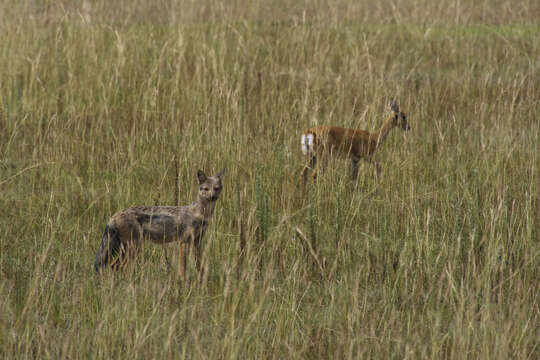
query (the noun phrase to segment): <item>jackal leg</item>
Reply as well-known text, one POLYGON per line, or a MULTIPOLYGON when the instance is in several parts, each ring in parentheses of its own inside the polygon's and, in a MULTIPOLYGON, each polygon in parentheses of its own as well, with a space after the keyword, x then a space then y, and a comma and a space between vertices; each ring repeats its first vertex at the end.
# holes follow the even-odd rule
POLYGON ((172 269, 171 264, 169 260, 167 250, 167 246, 164 246, 163 248, 163 252, 166 265, 169 271, 170 270, 172 269))
POLYGON ((189 243, 181 241, 179 245, 179 249, 178 268, 178 275, 183 282, 185 280, 185 276, 187 261, 187 253, 189 250, 189 243))
POLYGON ((200 272, 201 270, 202 250, 201 245, 201 238, 199 238, 194 240, 194 253, 196 269, 200 272))
POLYGON ((116 271, 123 269, 127 266, 129 262, 135 258, 138 252, 139 248, 139 243, 135 241, 136 242, 132 242, 125 244, 123 242, 120 246, 119 254, 115 260, 111 265, 112 269, 116 271))
POLYGON ((122 243, 119 248, 117 257, 116 258, 111 264, 111 268, 115 271, 117 271, 126 266, 127 260, 127 250, 125 244, 122 243))

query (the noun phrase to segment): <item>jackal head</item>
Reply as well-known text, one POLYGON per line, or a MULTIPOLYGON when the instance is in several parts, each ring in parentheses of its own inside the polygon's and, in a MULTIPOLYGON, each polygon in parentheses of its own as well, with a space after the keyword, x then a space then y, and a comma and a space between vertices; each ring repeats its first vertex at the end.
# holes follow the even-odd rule
POLYGON ((199 183, 199 190, 198 194, 199 198, 207 201, 214 202, 218 199, 222 189, 221 179, 226 169, 224 169, 214 176, 207 177, 202 170, 198 170, 197 174, 199 183))
POLYGON ((401 111, 400 111, 399 107, 397 103, 394 99, 391 99, 389 105, 394 115, 393 121, 394 125, 394 126, 398 126, 403 130, 407 131, 411 129, 410 125, 407 121, 407 117, 405 113, 401 111))

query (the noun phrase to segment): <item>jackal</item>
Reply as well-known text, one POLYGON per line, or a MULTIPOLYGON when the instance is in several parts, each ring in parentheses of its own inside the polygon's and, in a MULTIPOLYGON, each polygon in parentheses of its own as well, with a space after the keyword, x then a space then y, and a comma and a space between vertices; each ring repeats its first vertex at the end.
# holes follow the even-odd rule
POLYGON ((135 256, 144 239, 161 244, 180 240, 178 274, 183 280, 185 276, 186 264, 186 257, 191 241, 194 246, 195 261, 197 269, 200 270, 201 260, 201 242, 213 214, 215 205, 220 195, 222 188, 221 180, 225 170, 212 177, 207 177, 203 171, 198 170, 199 191, 196 199, 191 205, 183 206, 134 206, 116 213, 111 217, 105 228, 104 234, 94 264, 94 269, 99 273, 110 261, 113 269, 117 270, 125 265, 129 260, 135 256))

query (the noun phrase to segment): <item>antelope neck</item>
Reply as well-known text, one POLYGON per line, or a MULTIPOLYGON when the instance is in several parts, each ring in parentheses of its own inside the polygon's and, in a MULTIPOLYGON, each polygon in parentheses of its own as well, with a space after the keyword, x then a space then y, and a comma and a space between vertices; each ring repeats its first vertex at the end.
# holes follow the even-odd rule
POLYGON ((383 124, 379 130, 371 134, 370 139, 371 140, 376 142, 378 147, 386 138, 389 133, 395 125, 394 124, 394 115, 393 115, 383 124))

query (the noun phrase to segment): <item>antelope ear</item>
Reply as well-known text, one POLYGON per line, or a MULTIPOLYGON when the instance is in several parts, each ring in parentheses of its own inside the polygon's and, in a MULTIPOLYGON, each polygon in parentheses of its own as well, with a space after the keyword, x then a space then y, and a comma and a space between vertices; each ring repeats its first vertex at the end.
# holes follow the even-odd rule
POLYGON ((221 180, 226 170, 226 168, 225 168, 221 170, 216 176, 221 180))
POLYGON ((200 184, 204 183, 207 179, 207 177, 203 171, 202 170, 198 170, 197 175, 199 183, 200 184))

